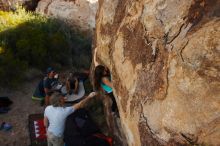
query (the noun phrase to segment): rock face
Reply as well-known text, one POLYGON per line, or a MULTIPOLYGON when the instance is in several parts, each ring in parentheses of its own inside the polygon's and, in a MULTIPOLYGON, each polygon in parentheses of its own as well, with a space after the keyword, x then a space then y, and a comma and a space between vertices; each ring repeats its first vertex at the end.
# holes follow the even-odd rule
POLYGON ((40 0, 40 1, 36 10, 39 13, 54 17, 59 18, 66 21, 70 24, 77 27, 78 28, 83 31, 92 31, 95 27, 95 17, 98 6, 98 0, 40 0))
POLYGON ((16 9, 16 5, 20 5, 24 6, 26 10, 35 11, 36 8, 39 0, 0 0, 0 10, 7 11, 11 10, 15 10, 16 9))
POLYGON ((0 10, 7 11, 11 10, 12 8, 12 6, 13 8, 15 4, 18 3, 20 3, 18 4, 25 2, 21 0, 20 1, 18 0, 0 0, 0 10))
POLYGON ((182 0, 178 1, 172 0, 100 0, 97 15, 94 48, 94 55, 93 64, 102 64, 108 67, 112 74, 113 89, 119 109, 122 126, 128 145, 135 146, 181 144, 197 144, 220 145, 220 39, 220 0, 182 0))

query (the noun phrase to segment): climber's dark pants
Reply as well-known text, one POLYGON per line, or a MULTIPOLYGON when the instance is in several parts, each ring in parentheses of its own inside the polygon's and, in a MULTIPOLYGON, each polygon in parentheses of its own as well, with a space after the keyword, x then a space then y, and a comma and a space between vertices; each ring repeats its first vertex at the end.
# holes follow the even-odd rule
POLYGON ((118 112, 117 104, 115 98, 113 94, 113 92, 109 93, 106 94, 111 98, 112 102, 112 108, 111 106, 112 112, 118 112))

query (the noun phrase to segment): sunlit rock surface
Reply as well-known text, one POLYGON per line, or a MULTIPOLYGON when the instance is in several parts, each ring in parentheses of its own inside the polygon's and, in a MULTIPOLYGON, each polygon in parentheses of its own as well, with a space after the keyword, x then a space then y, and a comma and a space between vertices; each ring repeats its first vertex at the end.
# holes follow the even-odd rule
POLYGON ((25 7, 26 10, 35 11, 36 8, 39 0, 0 0, 0 10, 6 11, 10 11, 10 10, 14 11, 18 5, 23 5, 21 6, 25 7))
POLYGON ((40 0, 38 4, 38 6, 36 10, 39 13, 54 17, 59 18, 65 21, 74 26, 77 26, 80 30, 87 31, 92 31, 95 27, 95 17, 98 6, 98 0, 40 0))
POLYGON ((127 141, 130 146, 194 144, 220 145, 220 17, 220 0, 182 0, 178 1, 174 0, 100 0, 96 21, 96 30, 94 40, 94 56, 93 63, 106 65, 111 70, 114 89, 114 93, 119 108, 122 126, 127 141))

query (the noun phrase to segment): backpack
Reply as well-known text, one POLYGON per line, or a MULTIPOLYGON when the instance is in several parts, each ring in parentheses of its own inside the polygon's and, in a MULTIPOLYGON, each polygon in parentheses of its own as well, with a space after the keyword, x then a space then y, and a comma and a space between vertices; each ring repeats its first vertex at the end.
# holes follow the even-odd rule
POLYGON ((13 102, 8 98, 10 97, 4 96, 2 97, 0 97, 0 107, 9 107, 13 102))

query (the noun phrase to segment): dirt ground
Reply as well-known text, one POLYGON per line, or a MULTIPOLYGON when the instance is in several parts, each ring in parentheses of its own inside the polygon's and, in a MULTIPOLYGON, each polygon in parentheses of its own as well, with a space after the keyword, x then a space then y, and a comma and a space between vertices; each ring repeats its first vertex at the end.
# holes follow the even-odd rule
POLYGON ((8 96, 13 102, 12 106, 11 104, 11 109, 8 113, 4 114, 0 114, 0 123, 5 122, 9 123, 14 127, 9 131, 5 132, 7 131, 0 130, 0 146, 28 146, 30 145, 30 141, 28 127, 28 117, 30 114, 43 113, 43 107, 41 106, 39 101, 33 101, 31 98, 36 86, 39 81, 40 80, 33 80, 35 81, 28 82, 21 86, 18 90, 14 91, 15 90, 12 91, 8 89, 0 89, 0 96, 8 96))

